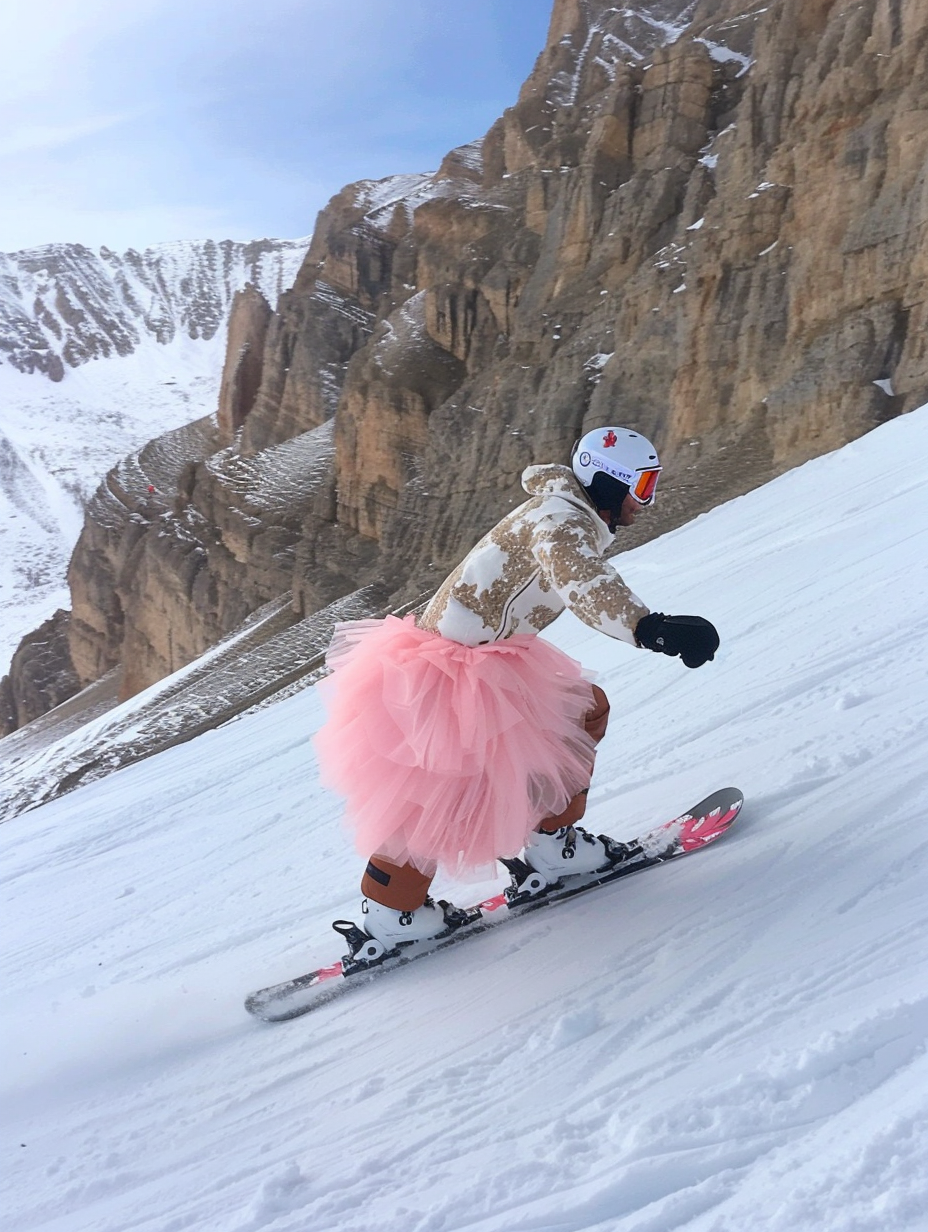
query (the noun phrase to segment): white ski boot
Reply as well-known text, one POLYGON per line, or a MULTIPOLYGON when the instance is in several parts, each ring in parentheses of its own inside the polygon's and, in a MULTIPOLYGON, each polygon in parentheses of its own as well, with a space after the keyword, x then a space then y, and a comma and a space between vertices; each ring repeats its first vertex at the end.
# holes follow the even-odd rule
POLYGON ((501 862, 511 874, 512 882, 505 892, 510 907, 520 906, 529 901, 541 898, 560 886, 563 878, 582 877, 609 870, 622 863, 640 858, 643 853, 638 844, 624 844, 605 835, 595 836, 579 826, 566 825, 553 832, 535 831, 518 859, 500 857, 501 862))
POLYGON ((430 940, 452 931, 441 907, 428 900, 419 908, 413 911, 399 911, 385 906, 370 899, 364 899, 362 906, 364 917, 363 926, 369 935, 389 950, 399 945, 417 941, 430 940))
POLYGON ((351 974, 361 969, 373 967, 395 956, 405 947, 413 943, 442 939, 459 929, 481 921, 482 914, 479 908, 462 909, 442 899, 436 904, 429 898, 416 911, 401 911, 387 907, 369 898, 362 900, 363 928, 351 921, 337 920, 331 925, 347 942, 350 953, 342 960, 343 974, 351 974))
POLYGON ((616 856, 602 839, 577 826, 564 826, 551 833, 535 831, 525 848, 522 857, 531 870, 542 875, 549 884, 569 875, 587 874, 607 868, 616 862, 616 856))

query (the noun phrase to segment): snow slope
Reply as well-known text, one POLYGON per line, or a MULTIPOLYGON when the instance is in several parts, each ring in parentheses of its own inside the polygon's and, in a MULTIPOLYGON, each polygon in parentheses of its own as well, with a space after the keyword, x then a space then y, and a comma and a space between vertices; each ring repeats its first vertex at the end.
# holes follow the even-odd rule
MULTIPOLYGON (((336 822, 336 803, 318 787, 309 737, 321 718, 311 690, 24 815, 0 829, 7 907, 3 1208, 9 1228, 59 1232, 374 1232, 672 1232, 924 1232, 928 1227, 928 986, 925 981, 928 848, 921 824, 928 808, 928 407, 624 556, 623 574, 648 604, 715 618, 724 639, 717 661, 699 670, 604 639, 563 617, 552 638, 597 670, 614 706, 591 797, 590 825, 624 838, 726 782, 742 786, 749 800, 734 832, 710 851, 497 930, 359 990, 303 1019, 269 1028, 243 1015, 242 994, 340 953, 330 919, 356 913, 360 864, 336 822)), ((464 902, 490 887, 456 888, 464 902)))
POLYGON ((82 527, 84 504, 111 466, 153 437, 215 412, 224 354, 224 338, 218 335, 207 341, 181 337, 166 346, 149 339, 128 356, 93 361, 68 371, 62 383, 54 384, 40 374, 23 374, 8 365, 0 366, 0 676, 4 673, 19 640, 59 608, 71 606, 66 577, 67 563, 82 527))
POLYGON ((93 253, 79 246, 53 245, 17 254, 0 254, 0 675, 4 674, 19 640, 59 608, 71 606, 65 570, 83 522, 83 508, 109 469, 151 439, 216 411, 225 347, 225 326, 234 293, 251 278, 272 304, 294 282, 309 242, 307 238, 241 244, 202 242, 164 244, 136 254, 93 253), (20 371, 54 356, 63 379, 52 383, 41 369, 20 371), (69 304, 72 310, 65 318, 59 312, 69 304))

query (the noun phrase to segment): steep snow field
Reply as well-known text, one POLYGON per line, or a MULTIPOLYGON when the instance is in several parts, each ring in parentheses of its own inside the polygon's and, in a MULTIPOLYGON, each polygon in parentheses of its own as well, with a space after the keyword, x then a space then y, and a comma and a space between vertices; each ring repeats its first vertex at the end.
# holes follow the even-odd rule
MULTIPOLYGON (((924 1232, 928 1227, 928 985, 926 973, 928 758, 928 407, 622 557, 622 573, 651 607, 713 617, 724 639, 717 661, 700 670, 607 640, 562 617, 551 636, 598 672, 614 706, 587 815, 591 826, 625 838, 728 782, 744 788, 748 802, 734 831, 712 850, 492 932, 381 980, 292 1023, 266 1027, 243 1014, 242 995, 341 953, 330 919, 356 913, 360 863, 337 824, 337 803, 318 787, 309 738, 321 715, 311 690, 11 821, 0 832, 6 893, 3 1206, 6 1227, 51 1232, 455 1232, 747 1232, 924 1232)), ((468 902, 490 886, 442 888, 468 902)))
POLYGON ((130 355, 94 361, 67 371, 62 382, 56 385, 40 374, 22 374, 8 365, 0 365, 0 675, 4 674, 20 638, 59 608, 71 606, 65 578, 67 563, 82 527, 83 506, 111 466, 153 437, 216 411, 225 342, 219 334, 208 341, 181 336, 166 346, 148 338, 130 355))
POLYGON ((307 237, 295 240, 263 240, 248 244, 209 241, 167 243, 136 253, 93 252, 78 245, 54 245, 0 256, 0 675, 4 674, 20 638, 70 601, 65 579, 67 563, 82 526, 83 507, 110 468, 154 437, 216 412, 225 345, 226 321, 235 291, 250 280, 272 304, 293 284, 309 244, 307 237), (55 384, 44 373, 57 365, 64 378, 55 384))

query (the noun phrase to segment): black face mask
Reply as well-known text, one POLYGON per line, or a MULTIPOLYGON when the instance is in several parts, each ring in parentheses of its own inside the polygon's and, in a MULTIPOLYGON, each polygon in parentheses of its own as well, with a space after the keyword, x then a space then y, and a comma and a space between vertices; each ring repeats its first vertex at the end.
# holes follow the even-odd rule
POLYGON ((608 528, 612 534, 616 533, 623 504, 629 490, 628 485, 602 472, 598 472, 585 489, 597 510, 604 510, 609 512, 608 528))

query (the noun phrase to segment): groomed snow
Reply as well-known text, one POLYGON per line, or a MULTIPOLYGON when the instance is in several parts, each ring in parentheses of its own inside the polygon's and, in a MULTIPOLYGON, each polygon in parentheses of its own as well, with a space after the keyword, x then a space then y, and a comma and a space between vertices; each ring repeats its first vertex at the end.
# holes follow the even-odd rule
MULTIPOLYGON (((735 782, 748 796, 741 822, 716 848, 561 907, 529 917, 361 989, 301 1020, 268 1028, 243 1014, 244 993, 339 955, 330 919, 356 913, 360 863, 336 822, 337 804, 318 787, 309 736, 321 719, 312 690, 133 767, 9 823, 0 830, 7 895, 3 1206, 7 1227, 45 1232, 529 1232, 924 1232, 928 1224, 925 932, 928 789, 928 407, 622 557, 624 576, 651 607, 713 617, 724 639, 716 662, 698 670, 602 638, 563 617, 552 638, 598 672, 614 706, 591 797, 590 827, 626 837, 719 786, 735 782)), ((454 889, 462 902, 481 895, 487 885, 454 889)))

